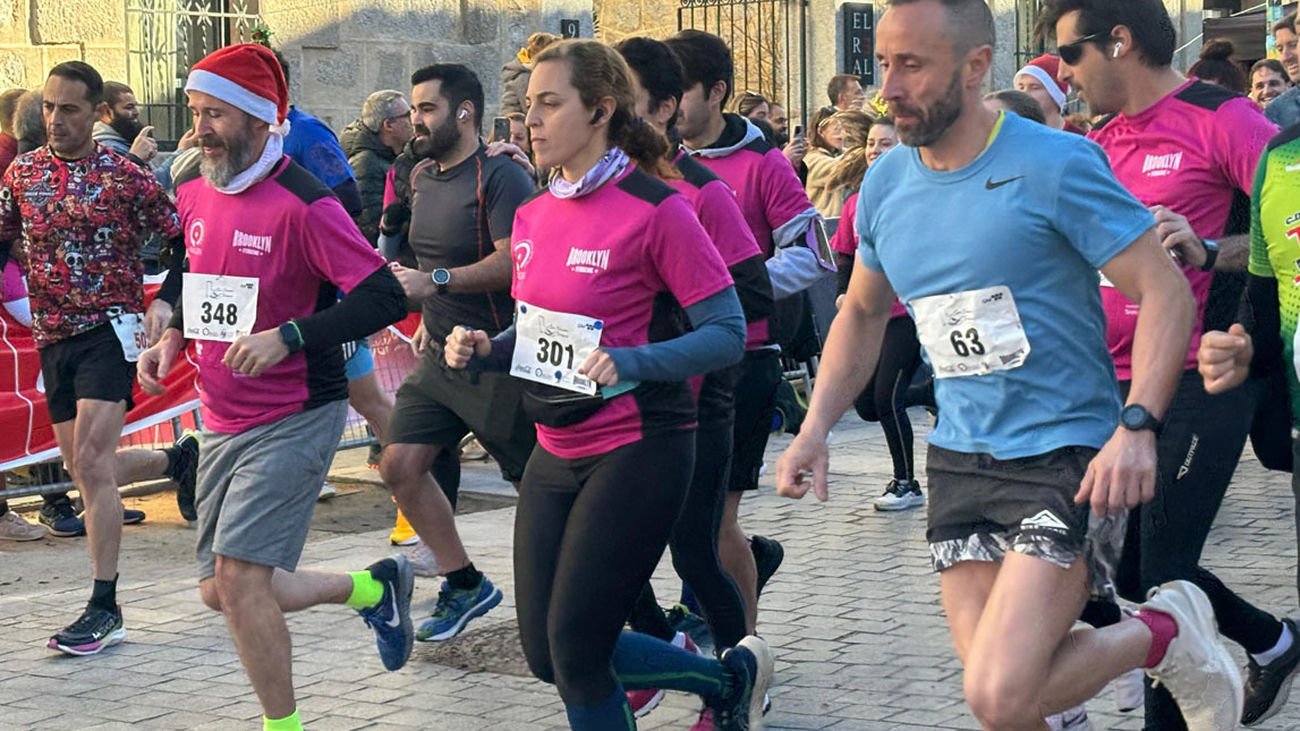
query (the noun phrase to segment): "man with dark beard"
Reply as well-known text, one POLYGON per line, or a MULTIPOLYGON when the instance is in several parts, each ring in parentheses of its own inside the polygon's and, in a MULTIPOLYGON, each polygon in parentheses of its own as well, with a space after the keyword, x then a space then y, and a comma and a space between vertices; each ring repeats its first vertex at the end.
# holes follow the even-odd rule
MULTIPOLYGON (((412 193, 410 241, 419 269, 391 265, 409 298, 423 302, 423 320, 413 344, 424 357, 398 391, 381 464, 381 475, 393 491, 399 507, 446 576, 433 615, 416 633, 419 641, 442 640, 458 634, 468 621, 487 612, 502 600, 500 591, 472 565, 455 529, 453 503, 458 485, 438 484, 428 471, 442 452, 455 449, 471 429, 498 463, 505 479, 517 483, 535 443, 535 431, 520 409, 521 382, 506 373, 469 373, 446 368, 442 352, 446 337, 457 324, 494 335, 512 324, 514 304, 509 294, 512 268, 510 241, 515 210, 534 190, 529 174, 508 156, 490 157, 480 135, 484 106, 484 90, 473 72, 461 64, 435 64, 416 71, 412 77, 413 152, 420 161, 411 172, 412 193)), ((447 471, 444 480, 458 479, 458 472, 447 471)))
POLYGON ((1134 616, 1104 629, 1071 629, 1090 596, 1114 597, 1114 574, 1128 510, 1152 499, 1156 489, 1157 434, 1178 381, 1196 312, 1187 281, 1161 247, 1154 216, 1115 180, 1102 149, 1087 140, 982 106, 980 89, 993 58, 994 18, 984 0, 893 0, 877 26, 876 57, 883 73, 883 95, 904 146, 873 163, 863 182, 857 213, 858 253, 846 297, 830 329, 807 419, 775 469, 779 493, 798 499, 812 487, 819 500, 828 500, 828 431, 851 405, 874 371, 895 293, 913 316, 926 359, 936 372, 935 395, 942 416, 929 438, 927 538, 955 651, 964 665, 963 689, 968 706, 985 729, 1046 729, 1044 719, 1095 695, 1108 681, 1139 666, 1169 690, 1193 730, 1235 728, 1243 704, 1239 672, 1217 633, 1206 593, 1189 581, 1171 581, 1154 589, 1134 616), (1098 270, 1141 306, 1134 333, 1132 386, 1123 410, 1106 339, 1106 320, 1097 284, 1098 270))
POLYGON ((157 144, 151 135, 153 128, 142 125, 139 120, 139 111, 135 95, 129 86, 118 82, 108 81, 104 83, 104 108, 93 129, 93 137, 95 141, 122 155, 129 155, 140 162, 151 165, 157 155, 157 144))

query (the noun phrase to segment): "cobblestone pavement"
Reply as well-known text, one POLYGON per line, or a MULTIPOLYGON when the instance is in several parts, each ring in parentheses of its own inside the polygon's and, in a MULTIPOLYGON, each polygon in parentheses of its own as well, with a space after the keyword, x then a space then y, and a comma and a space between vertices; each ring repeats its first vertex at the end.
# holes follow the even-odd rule
MULTIPOLYGON (((743 503, 742 523, 749 531, 782 539, 787 557, 761 602, 760 631, 779 653, 769 729, 978 728, 961 701, 959 664, 950 646, 923 537, 923 511, 889 515, 874 512, 869 504, 889 477, 888 455, 877 427, 846 418, 834 434, 832 500, 826 504, 782 500, 773 495, 770 470, 761 492, 743 503)), ((0 554, 0 728, 110 729, 120 727, 222 729, 256 729, 260 712, 220 619, 199 605, 190 564, 155 565, 135 553, 126 555, 120 589, 129 641, 94 658, 68 658, 46 651, 42 643, 86 598, 84 553, 23 550, 0 554)), ((564 713, 554 689, 521 675, 518 657, 502 657, 491 637, 509 637, 513 620, 510 542, 513 508, 467 514, 459 523, 473 560, 504 590, 507 599, 449 648, 418 645, 407 669, 385 673, 374 651, 372 635, 352 612, 341 607, 318 608, 292 616, 296 680, 304 722, 311 729, 409 728, 494 730, 563 728, 564 713)), ((1205 563, 1245 596, 1272 611, 1295 611, 1295 550, 1288 476, 1266 473, 1249 457, 1243 461, 1205 553, 1205 563)), ((385 530, 314 536, 302 560, 305 567, 359 568, 388 551, 385 530)), ((686 729, 694 719, 699 701, 672 692, 662 706, 641 722, 641 728, 686 729)), ((1116 713, 1108 690, 1088 705, 1095 728, 1137 729, 1140 718, 1116 713)), ((422 613, 431 608, 437 588, 433 580, 418 581, 415 604, 422 613)), ((1300 702, 1262 727, 1300 729, 1300 702)), ((662 598, 676 595, 666 560, 655 578, 662 598)), ((466 466, 476 484, 494 483, 491 466, 466 466)), ((769 449, 769 466, 787 441, 780 439, 769 449)), ((924 412, 914 411, 914 422, 925 425, 924 412)))

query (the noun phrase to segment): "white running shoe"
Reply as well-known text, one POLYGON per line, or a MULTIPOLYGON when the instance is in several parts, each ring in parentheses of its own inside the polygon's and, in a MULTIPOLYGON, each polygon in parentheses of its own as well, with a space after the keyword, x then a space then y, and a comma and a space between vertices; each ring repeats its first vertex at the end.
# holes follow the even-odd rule
POLYGON ((432 551, 423 541, 419 541, 408 549, 405 555, 413 569, 416 576, 430 578, 439 577, 442 573, 436 557, 432 551))
POLYGON ((1189 731, 1219 731, 1236 728, 1241 717, 1244 697, 1240 672, 1218 633, 1212 608, 1204 592, 1190 582, 1180 580, 1166 583, 1150 591, 1147 602, 1138 609, 1162 612, 1173 618, 1179 632, 1171 641, 1162 660, 1146 672, 1157 683, 1166 687, 1180 708, 1189 731))
POLYGON ((874 501, 874 508, 879 511, 901 511, 923 506, 925 502, 925 498, 918 483, 913 480, 904 480, 892 479, 888 484, 883 494, 874 501))
POLYGON ((1051 731, 1094 731, 1088 718, 1085 706, 1081 704, 1060 713, 1048 716, 1045 720, 1051 731))
POLYGON ((5 540, 21 542, 36 540, 43 538, 48 534, 48 529, 42 524, 34 524, 29 522, 12 510, 7 510, 0 518, 0 540, 5 540))
POLYGON ((1114 697, 1117 710, 1121 712, 1130 712, 1143 707, 1145 702, 1144 673, 1142 669, 1136 668, 1121 675, 1113 680, 1114 697))
POLYGON ((337 489, 330 483, 324 482, 321 487, 318 497, 318 502, 329 500, 337 495, 337 489))

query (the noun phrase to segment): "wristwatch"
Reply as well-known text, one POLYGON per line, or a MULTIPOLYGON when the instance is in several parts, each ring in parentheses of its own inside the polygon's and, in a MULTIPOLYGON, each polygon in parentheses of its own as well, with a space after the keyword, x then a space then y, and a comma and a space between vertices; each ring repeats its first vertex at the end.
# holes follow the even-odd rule
POLYGON ((1220 251, 1219 245, 1217 241, 1210 239, 1202 239, 1201 241, 1206 253, 1206 257, 1205 261, 1201 267, 1201 271, 1206 272, 1213 270, 1215 264, 1220 251))
POLYGON ((438 294, 443 295, 447 294, 448 290, 448 286, 451 280, 451 272, 445 268, 434 268, 431 273, 432 280, 437 287, 438 294))
POLYGON ((286 345, 290 354, 299 352, 303 346, 302 336, 298 326, 294 321, 290 320, 279 327, 279 333, 283 341, 286 345))
POLYGON ((1131 431, 1149 430, 1159 435, 1162 424, 1147 408, 1139 404, 1130 404, 1122 410, 1120 417, 1120 425, 1131 431))

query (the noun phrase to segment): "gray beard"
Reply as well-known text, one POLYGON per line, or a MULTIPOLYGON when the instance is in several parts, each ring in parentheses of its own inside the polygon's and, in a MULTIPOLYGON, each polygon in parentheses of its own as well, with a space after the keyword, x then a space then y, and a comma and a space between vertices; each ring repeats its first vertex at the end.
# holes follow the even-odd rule
POLYGON ((222 160, 215 162, 204 155, 200 164, 200 174, 211 186, 220 189, 226 188, 234 178, 252 165, 254 161, 252 148, 244 139, 233 143, 226 143, 226 154, 222 160))

